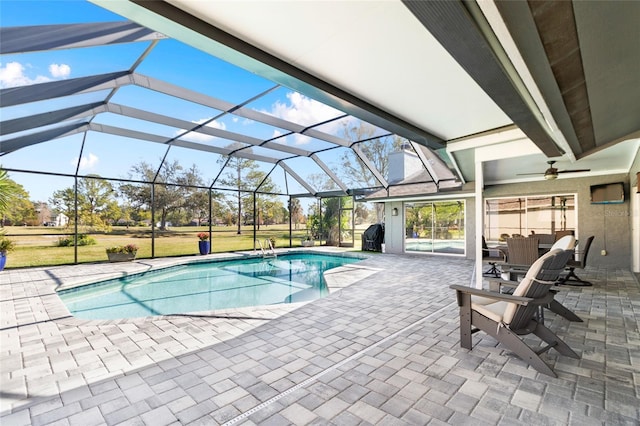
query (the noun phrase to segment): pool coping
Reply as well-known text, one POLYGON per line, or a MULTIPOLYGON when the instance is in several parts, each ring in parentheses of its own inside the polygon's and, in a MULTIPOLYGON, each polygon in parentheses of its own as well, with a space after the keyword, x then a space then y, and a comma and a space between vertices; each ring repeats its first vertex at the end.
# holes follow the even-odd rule
MULTIPOLYGON (((306 301, 286 304, 256 305, 247 307, 229 308, 206 311, 198 311, 165 315, 115 319, 84 319, 73 316, 58 294, 58 290, 66 290, 106 280, 193 263, 201 263, 213 260, 220 261, 242 259, 262 256, 254 251, 247 252, 219 253, 209 255, 167 258, 145 259, 135 260, 131 262, 68 265, 64 268, 87 268, 93 266, 109 269, 92 274, 71 276, 60 279, 60 283, 53 285, 54 298, 48 298, 44 308, 50 321, 54 319, 72 325, 137 324, 178 317, 193 317, 202 316, 226 318, 239 318, 263 320, 271 320, 305 305, 312 301, 306 301)), ((360 262, 333 268, 329 274, 323 273, 330 294, 335 293, 381 270, 370 265, 358 265, 360 262)), ((286 249, 276 249, 276 254, 311 253, 352 257, 360 257, 363 261, 371 258, 371 255, 334 247, 321 248, 317 247, 305 249, 298 248, 286 249)), ((40 268, 47 271, 55 268, 40 268)), ((12 326, 21 326, 21 323, 12 326)))
MULTIPOLYGON (((232 253, 221 253, 198 256, 197 258, 189 257, 158 258, 154 259, 141 259, 123 263, 117 262, 113 267, 128 265, 145 265, 138 270, 138 268, 129 266, 126 270, 114 271, 110 273, 101 274, 100 278, 91 278, 83 277, 71 282, 63 283, 54 288, 56 292, 62 291, 93 284, 108 280, 121 278, 133 275, 166 269, 179 266, 213 262, 220 262, 236 260, 260 258, 265 256, 252 252, 234 252, 232 253), (149 264, 150 261, 154 263, 149 264)), ((275 253, 278 254, 286 255, 293 254, 316 254, 331 255, 339 257, 350 257, 359 258, 363 260, 368 258, 368 256, 352 252, 339 252, 324 250, 281 249, 275 253)))

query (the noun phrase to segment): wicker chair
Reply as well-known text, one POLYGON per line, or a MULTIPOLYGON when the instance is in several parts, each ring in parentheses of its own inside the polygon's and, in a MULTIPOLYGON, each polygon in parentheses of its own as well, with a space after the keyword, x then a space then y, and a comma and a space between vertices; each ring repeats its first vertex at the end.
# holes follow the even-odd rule
POLYGON ((540 306, 546 305, 553 300, 554 295, 550 291, 558 275, 564 268, 570 253, 562 250, 553 250, 544 255, 532 264, 524 278, 515 289, 512 295, 494 292, 458 285, 449 286, 456 291, 460 318, 460 343, 463 348, 472 350, 472 334, 478 331, 483 331, 496 339, 541 373, 556 377, 555 373, 542 359, 539 355, 552 348, 564 355, 576 358, 580 357, 562 340, 539 320, 540 306), (547 344, 540 349, 534 351, 521 337, 532 333, 547 344))
POLYGON ((530 237, 526 238, 509 238, 506 240, 508 249, 508 264, 512 266, 512 267, 519 266, 527 268, 535 262, 538 258, 538 250, 539 240, 534 237, 530 237))

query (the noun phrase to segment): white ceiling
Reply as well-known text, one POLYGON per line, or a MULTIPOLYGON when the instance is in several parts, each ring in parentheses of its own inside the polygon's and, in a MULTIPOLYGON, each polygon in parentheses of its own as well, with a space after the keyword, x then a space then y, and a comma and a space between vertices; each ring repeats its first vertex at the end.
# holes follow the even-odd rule
POLYGON ((199 18, 383 109, 446 140, 457 138, 510 124, 511 120, 501 110, 419 22, 400 1, 337 1, 331 2, 309 1, 300 2, 282 1, 251 2, 223 1, 203 2, 195 0, 169 0, 172 4, 199 18))

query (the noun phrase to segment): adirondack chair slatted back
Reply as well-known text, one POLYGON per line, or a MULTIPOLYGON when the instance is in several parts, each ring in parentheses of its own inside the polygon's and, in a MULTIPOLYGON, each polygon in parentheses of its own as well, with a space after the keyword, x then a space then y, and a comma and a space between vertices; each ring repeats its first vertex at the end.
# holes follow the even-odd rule
MULTIPOLYGON (((565 267, 568 260, 572 253, 570 250, 561 250, 557 249, 547 253, 534 262, 521 282, 514 291, 513 295, 518 296, 534 298, 541 298, 547 296, 551 287, 565 267)), ((536 314, 539 305, 528 305, 526 306, 509 303, 503 315, 503 322, 508 325, 513 330, 517 330, 526 326, 536 314)))
POLYGON ((507 238, 508 254, 508 263, 514 265, 532 265, 538 258, 538 249, 539 241, 534 237, 530 237, 526 238, 507 238))

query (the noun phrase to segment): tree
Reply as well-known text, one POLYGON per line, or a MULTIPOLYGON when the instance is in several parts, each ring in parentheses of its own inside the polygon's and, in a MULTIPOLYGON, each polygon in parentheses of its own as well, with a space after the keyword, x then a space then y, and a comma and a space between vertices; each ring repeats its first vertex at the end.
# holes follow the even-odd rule
POLYGON ((12 182, 16 186, 11 190, 15 192, 11 202, 5 211, 3 217, 3 221, 16 225, 38 225, 37 214, 34 205, 29 199, 29 194, 22 185, 12 182))
POLYGON ((0 168, 0 218, 3 226, 5 218, 10 220, 9 215, 15 220, 22 222, 26 222, 26 220, 35 218, 35 210, 32 203, 28 200, 29 196, 22 186, 11 179, 6 171, 0 168))
POLYGON ((0 168, 0 214, 3 216, 13 196, 11 189, 12 187, 10 183, 10 180, 6 171, 0 168))
POLYGON ((292 198, 290 201, 290 211, 289 213, 295 229, 299 229, 299 225, 304 219, 303 210, 299 198, 292 198))
POLYGON ((341 203, 349 203, 352 197, 331 197, 329 198, 323 198, 321 204, 322 214, 318 211, 318 207, 315 203, 309 207, 308 225, 314 239, 325 239, 328 245, 338 244, 340 240, 340 223, 342 220, 342 228, 348 227, 347 218, 340 218, 340 207, 341 203))
MULTIPOLYGON (((349 126, 349 121, 342 121, 341 137, 353 142, 361 140, 368 140, 358 144, 358 147, 366 157, 380 173, 383 177, 388 178, 388 167, 389 163, 388 158, 391 153, 399 150, 404 140, 398 136, 371 139, 375 134, 376 128, 367 123, 360 122, 358 126, 349 126)), ((341 157, 340 162, 341 177, 344 178, 347 184, 353 187, 361 187, 365 185, 369 187, 375 187, 381 185, 363 161, 357 156, 345 152, 341 157)), ((376 205, 377 222, 382 222, 384 214, 384 204, 380 203, 376 205)))
POLYGON ((178 161, 163 163, 156 175, 156 169, 144 161, 132 166, 130 172, 130 177, 154 184, 132 184, 128 183, 120 185, 120 191, 134 207, 139 209, 152 207, 152 193, 153 195, 153 208, 160 217, 160 229, 165 231, 168 215, 184 207, 186 198, 195 190, 183 185, 201 185, 200 173, 195 165, 185 171, 178 161))
POLYGON ((115 192, 113 187, 110 182, 99 178, 97 175, 89 175, 92 176, 78 180, 78 202, 80 223, 90 226, 91 228, 107 230, 112 222, 118 219, 120 214, 120 210, 115 199, 115 192))
POLYGON ((75 192, 74 188, 68 188, 60 190, 54 191, 51 198, 49 200, 49 204, 52 205, 54 209, 54 213, 59 214, 61 213, 67 216, 69 220, 66 225, 67 227, 71 225, 75 217, 75 192))
MULTIPOLYGON (((361 122, 356 126, 350 126, 349 121, 343 121, 340 136, 352 142, 366 140, 366 142, 358 143, 358 147, 367 158, 380 173, 384 177, 388 176, 388 158, 391 153, 399 150, 402 143, 403 139, 397 136, 376 138, 372 139, 376 132, 376 128, 368 123, 361 122)), ((373 187, 381 185, 365 164, 359 157, 349 155, 345 151, 341 158, 342 176, 351 186, 361 187, 363 183, 370 187, 373 187)))
MULTIPOLYGON (((252 210, 253 206, 253 191, 258 190, 265 192, 278 192, 277 188, 270 178, 266 178, 266 174, 259 170, 259 166, 255 160, 237 157, 231 157, 228 161, 223 174, 219 182, 221 184, 235 189, 234 206, 230 202, 230 207, 236 209, 237 234, 242 234, 241 227, 243 222, 247 223, 247 219, 243 220, 243 209, 248 212, 252 210), (251 203, 251 208, 248 204, 251 203)), ((256 201, 258 210, 262 207, 260 203, 261 196, 256 201)), ((219 160, 226 162, 228 157, 224 157, 219 160)))
MULTIPOLYGON (((98 230, 108 230, 111 223, 119 218, 121 211, 115 198, 115 192, 113 187, 110 182, 102 179, 96 175, 89 175, 92 176, 78 180, 77 189, 78 225, 83 225, 98 230)), ((49 201, 54 207, 57 212, 65 214, 69 219, 69 224, 73 223, 75 218, 76 198, 76 192, 73 187, 55 191, 49 201)))

